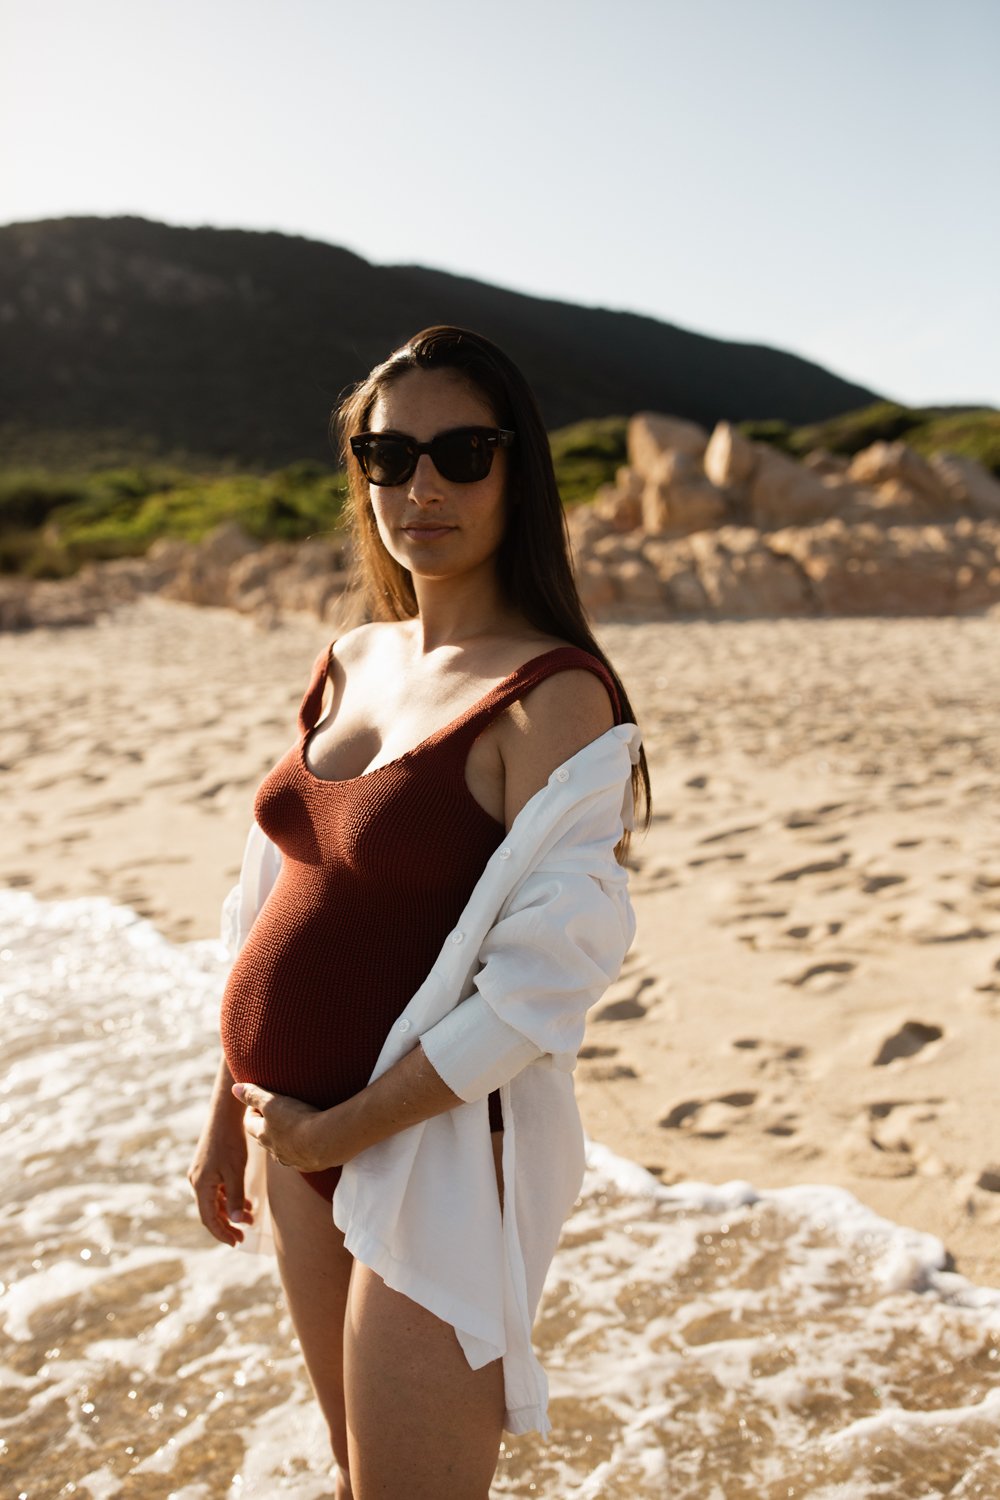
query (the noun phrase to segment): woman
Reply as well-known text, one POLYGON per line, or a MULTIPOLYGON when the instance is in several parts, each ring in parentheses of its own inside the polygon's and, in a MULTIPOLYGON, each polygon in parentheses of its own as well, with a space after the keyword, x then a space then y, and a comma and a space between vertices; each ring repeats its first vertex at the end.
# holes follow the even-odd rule
POLYGON ((417 334, 355 388, 338 411, 355 553, 373 621, 348 631, 318 656, 299 717, 300 738, 259 787, 240 885, 228 904, 237 954, 222 1003, 222 1056, 209 1115, 189 1173, 203 1222, 218 1240, 234 1246, 268 1214, 289 1307, 337 1460, 337 1497, 478 1500, 488 1494, 503 1430, 548 1432, 545 1377, 530 1348, 531 1321, 561 1225, 580 1189, 584 1153, 570 1076, 588 1008, 617 974, 634 930, 622 858, 636 792, 649 796, 647 770, 625 690, 588 630, 575 588, 547 438, 532 394, 516 366, 487 338, 442 325, 417 334), (247 1159, 266 1162, 266 1192, 252 1196, 247 1159))

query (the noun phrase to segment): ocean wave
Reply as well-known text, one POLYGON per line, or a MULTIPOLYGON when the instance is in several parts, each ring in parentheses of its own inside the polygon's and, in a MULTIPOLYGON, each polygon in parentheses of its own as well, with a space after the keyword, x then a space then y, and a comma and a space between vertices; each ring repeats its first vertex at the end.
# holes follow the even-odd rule
MULTIPOLYGON (((218 1062, 217 1009, 228 961, 219 942, 172 943, 130 909, 92 898, 41 904, 25 892, 0 892, 0 962, 5 1048, 0 1110, 5 1136, 0 1268, 7 1423, 0 1452, 3 1492, 31 1497, 137 1494, 195 1500, 286 1494, 311 1500, 331 1494, 325 1431, 302 1368, 272 1259, 234 1255, 210 1240, 197 1218, 185 1175, 218 1062)), ((662 1184, 640 1167, 589 1141, 585 1182, 552 1265, 536 1326, 536 1342, 550 1379, 553 1439, 506 1438, 492 1493, 580 1500, 654 1496, 659 1500, 855 1500, 859 1497, 983 1497, 1000 1493, 996 1435, 1000 1408, 1000 1294, 952 1273, 941 1241, 878 1217, 843 1189, 820 1185, 760 1191, 747 1182, 662 1184)))

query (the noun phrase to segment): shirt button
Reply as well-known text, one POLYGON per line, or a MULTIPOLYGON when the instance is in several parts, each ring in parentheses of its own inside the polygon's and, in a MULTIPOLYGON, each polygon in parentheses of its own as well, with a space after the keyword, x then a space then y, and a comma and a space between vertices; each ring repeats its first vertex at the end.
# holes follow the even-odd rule
POLYGON ((412 1024, 410 1020, 406 1018, 404 1018, 398 1021, 398 1029, 402 1032, 408 1032, 411 1028, 412 1024))
POLYGON ((451 936, 451 941, 456 944, 460 944, 464 939, 464 933, 456 929, 451 936))
POLYGON ((498 851, 498 857, 501 859, 508 859, 511 854, 511 850, 505 846, 498 851))
POLYGON ((561 782, 566 782, 569 778, 570 773, 565 767, 557 769, 556 774, 556 779, 561 782))

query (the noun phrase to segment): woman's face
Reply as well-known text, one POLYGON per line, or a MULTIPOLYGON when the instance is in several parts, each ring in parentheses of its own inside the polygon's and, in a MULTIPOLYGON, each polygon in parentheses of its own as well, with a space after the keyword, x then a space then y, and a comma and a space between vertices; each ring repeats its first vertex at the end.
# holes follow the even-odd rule
MULTIPOLYGON (((428 453, 421 453, 410 481, 397 486, 370 486, 371 504, 381 540, 391 556, 415 576, 442 578, 460 575, 491 564, 506 529, 505 486, 508 455, 501 449, 495 450, 490 473, 482 480, 458 484, 441 477, 428 453)), ((398 378, 376 400, 367 425, 371 431, 394 430, 426 443, 443 431, 468 425, 497 426, 496 418, 484 399, 455 372, 413 370, 398 378)))

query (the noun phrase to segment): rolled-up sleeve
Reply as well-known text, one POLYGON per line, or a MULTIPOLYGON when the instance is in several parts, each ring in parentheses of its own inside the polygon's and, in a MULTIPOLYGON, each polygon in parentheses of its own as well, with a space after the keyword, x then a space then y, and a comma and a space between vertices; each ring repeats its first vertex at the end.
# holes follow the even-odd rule
POLYGON ((618 974, 636 928, 623 874, 607 881, 575 868, 542 866, 522 883, 486 937, 480 950, 482 965, 473 979, 475 991, 419 1038, 429 1060, 450 1088, 466 1102, 483 1097, 543 1054, 576 1055, 583 1038, 587 1012, 618 974))

